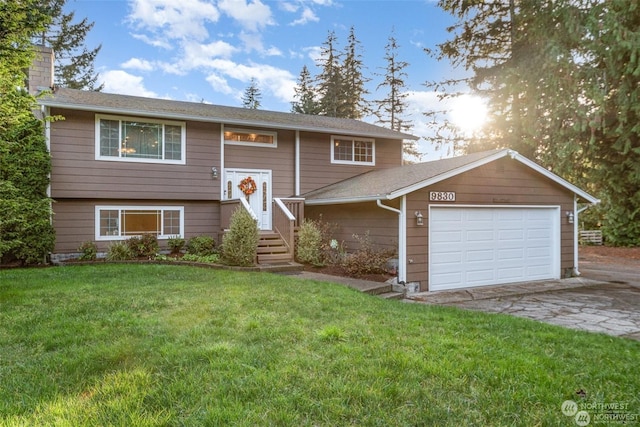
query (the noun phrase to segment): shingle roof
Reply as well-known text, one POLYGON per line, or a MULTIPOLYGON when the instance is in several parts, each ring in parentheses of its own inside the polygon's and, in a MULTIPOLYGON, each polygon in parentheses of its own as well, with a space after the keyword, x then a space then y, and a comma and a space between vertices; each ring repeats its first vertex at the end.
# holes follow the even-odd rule
POLYGON ((141 115, 155 117, 223 123, 238 126, 248 126, 333 133, 357 136, 396 139, 419 139, 414 136, 356 120, 254 109, 241 108, 199 103, 150 98, 62 88, 57 88, 52 95, 44 95, 39 100, 40 104, 51 107, 117 114, 141 115))
POLYGON ((373 170, 337 183, 303 194, 306 204, 320 204, 349 203, 371 201, 382 199, 390 200, 412 192, 503 157, 509 156, 542 174, 591 203, 598 203, 598 200, 554 174, 514 151, 507 149, 498 149, 445 159, 384 169, 373 170))

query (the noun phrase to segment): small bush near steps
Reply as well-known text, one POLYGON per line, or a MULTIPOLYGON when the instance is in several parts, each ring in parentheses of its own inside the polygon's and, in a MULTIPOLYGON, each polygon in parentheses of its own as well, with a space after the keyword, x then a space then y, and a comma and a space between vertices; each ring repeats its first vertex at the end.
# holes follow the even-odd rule
POLYGON ((207 256, 216 254, 216 243, 214 239, 209 236, 202 235, 190 238, 186 245, 186 253, 189 254, 199 256, 207 256))
POLYGON ((240 207, 234 211, 231 217, 229 231, 223 235, 221 256, 224 263, 233 266, 241 266, 246 267, 254 265, 257 254, 257 250, 259 238, 259 234, 256 220, 244 208, 240 207))

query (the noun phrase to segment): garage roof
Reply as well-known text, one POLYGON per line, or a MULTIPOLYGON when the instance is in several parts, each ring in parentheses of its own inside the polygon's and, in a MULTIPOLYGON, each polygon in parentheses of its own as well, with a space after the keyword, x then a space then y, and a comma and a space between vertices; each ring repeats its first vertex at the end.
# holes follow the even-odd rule
POLYGON ((445 159, 385 169, 374 170, 354 177, 310 192, 303 195, 306 204, 313 205, 352 203, 372 201, 384 199, 391 200, 499 159, 508 156, 517 161, 540 173, 590 203, 599 203, 599 200, 520 154, 510 149, 498 149, 445 159))
POLYGON ((247 126, 329 133, 376 138, 384 138, 400 140, 405 139, 417 140, 416 136, 400 132, 357 120, 322 116, 223 106, 210 104, 133 96, 60 88, 56 88, 52 95, 43 94, 38 100, 43 106, 124 115, 134 115, 159 118, 187 120, 228 124, 238 126, 247 126))

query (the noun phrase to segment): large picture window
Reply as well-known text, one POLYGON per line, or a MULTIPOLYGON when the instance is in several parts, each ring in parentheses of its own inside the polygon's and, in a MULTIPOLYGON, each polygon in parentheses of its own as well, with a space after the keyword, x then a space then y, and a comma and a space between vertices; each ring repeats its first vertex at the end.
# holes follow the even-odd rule
POLYGON ((331 162, 341 164, 375 165, 375 143, 373 139, 357 138, 338 136, 332 136, 331 145, 331 162))
POLYGON ((96 240, 118 240, 151 233, 160 239, 166 239, 170 237, 184 237, 184 208, 175 206, 169 207, 109 206, 97 206, 96 211, 96 240))
POLYGON ((224 132, 224 140, 226 144, 237 145, 248 145, 277 148, 277 134, 276 132, 236 129, 226 128, 224 132))
POLYGON ((180 122, 157 121, 148 119, 138 119, 110 116, 96 115, 96 160, 115 160, 145 162, 155 162, 185 164, 185 124, 180 122))

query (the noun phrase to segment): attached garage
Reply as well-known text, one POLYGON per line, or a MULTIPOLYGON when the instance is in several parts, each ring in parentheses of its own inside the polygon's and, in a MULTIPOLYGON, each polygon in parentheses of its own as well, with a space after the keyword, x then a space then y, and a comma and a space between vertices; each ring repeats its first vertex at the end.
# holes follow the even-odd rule
POLYGON ((429 213, 429 290, 440 290, 559 278, 560 267, 560 207, 520 207, 468 206, 463 207, 431 206, 429 213))
POLYGON ((482 286, 557 279, 579 274, 577 244, 579 213, 590 204, 599 203, 597 199, 532 161, 512 150, 505 149, 477 153, 446 159, 369 172, 303 195, 306 216, 345 226, 335 236, 336 240, 348 242, 353 234, 367 235, 380 247, 397 247, 398 267, 397 283, 409 292, 437 291, 482 286), (357 212, 357 218, 350 217, 349 212, 357 212))

